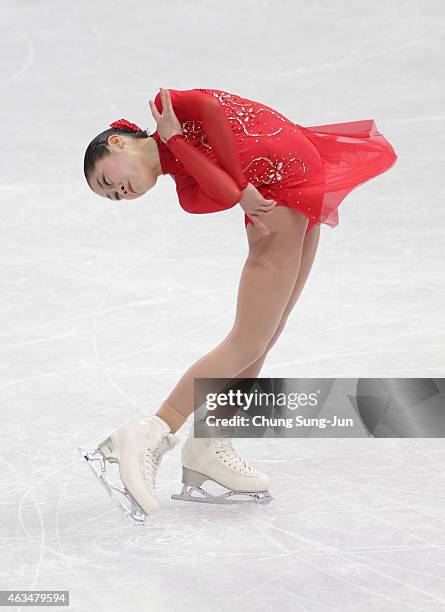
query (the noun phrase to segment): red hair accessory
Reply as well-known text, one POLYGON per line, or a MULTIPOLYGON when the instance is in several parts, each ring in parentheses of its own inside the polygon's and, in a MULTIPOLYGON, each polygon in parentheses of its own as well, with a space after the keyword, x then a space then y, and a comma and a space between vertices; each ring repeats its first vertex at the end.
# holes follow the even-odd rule
POLYGON ((110 127, 122 129, 126 129, 132 131, 142 131, 140 127, 133 123, 131 123, 124 119, 120 119, 110 124, 110 127))

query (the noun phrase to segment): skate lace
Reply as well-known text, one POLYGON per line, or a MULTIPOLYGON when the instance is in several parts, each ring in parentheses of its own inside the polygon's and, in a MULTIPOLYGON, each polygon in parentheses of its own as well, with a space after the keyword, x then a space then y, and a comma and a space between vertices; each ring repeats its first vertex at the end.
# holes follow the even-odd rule
POLYGON ((144 478, 149 480, 150 485, 154 487, 156 477, 159 467, 161 459, 165 452, 173 448, 177 442, 175 436, 170 433, 164 435, 160 441, 155 446, 151 446, 144 452, 144 478))
POLYGON ((222 460, 233 464, 237 470, 243 473, 248 474, 252 474, 257 472, 256 468, 252 465, 244 458, 240 455, 237 452, 233 447, 230 439, 226 439, 217 439, 217 448, 216 452, 222 460))

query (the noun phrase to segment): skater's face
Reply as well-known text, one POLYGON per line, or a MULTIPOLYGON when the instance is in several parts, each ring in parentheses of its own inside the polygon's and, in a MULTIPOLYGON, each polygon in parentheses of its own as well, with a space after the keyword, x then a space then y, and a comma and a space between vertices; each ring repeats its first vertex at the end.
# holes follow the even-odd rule
POLYGON ((92 190, 98 195, 114 200, 133 200, 144 194, 156 184, 157 178, 161 172, 159 160, 156 156, 156 144, 152 138, 134 138, 123 135, 113 134, 107 139, 109 155, 96 162, 93 172, 88 176, 88 181, 92 190))

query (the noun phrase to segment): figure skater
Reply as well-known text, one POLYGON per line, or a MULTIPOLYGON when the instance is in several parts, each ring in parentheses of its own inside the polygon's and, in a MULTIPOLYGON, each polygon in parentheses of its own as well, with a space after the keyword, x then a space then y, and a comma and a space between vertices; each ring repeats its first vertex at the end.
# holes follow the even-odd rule
MULTIPOLYGON (((229 92, 214 89, 170 90, 161 89, 149 106, 158 128, 151 134, 122 118, 92 140, 85 153, 84 172, 89 186, 98 195, 114 200, 132 200, 142 196, 155 186, 160 175, 169 174, 174 179, 180 206, 190 213, 208 213, 222 211, 239 204, 243 210, 249 250, 240 278, 235 320, 229 333, 216 347, 193 364, 183 375, 155 414, 137 418, 118 427, 93 452, 81 452, 108 492, 134 521, 141 522, 159 506, 155 491, 155 480, 162 456, 178 442, 175 434, 194 410, 194 378, 257 378, 268 354, 282 332, 308 278, 318 246, 321 223, 334 228, 338 223, 338 207, 345 197, 358 185, 388 170, 398 160, 395 152, 372 119, 309 127, 296 124, 271 107, 229 92), (118 464, 123 488, 115 485, 105 477, 109 462, 118 464)), ((192 428, 182 450, 183 491, 180 497, 191 500, 225 502, 233 492, 244 493, 248 500, 268 502, 270 478, 237 453, 229 438, 194 438, 192 428), (217 482, 230 491, 215 498, 199 486, 207 480, 217 482), (205 496, 195 499, 192 493, 197 490, 205 496)))

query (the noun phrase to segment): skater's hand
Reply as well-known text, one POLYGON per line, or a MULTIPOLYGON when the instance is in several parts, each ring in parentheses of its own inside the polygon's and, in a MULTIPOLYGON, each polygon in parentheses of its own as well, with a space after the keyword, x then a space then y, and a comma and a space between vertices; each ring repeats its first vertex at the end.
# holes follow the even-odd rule
POLYGON ((252 221, 255 227, 256 227, 266 236, 270 234, 269 230, 265 224, 261 221, 261 217, 271 211, 276 205, 275 201, 265 199, 252 183, 248 183, 247 187, 242 192, 242 197, 240 201, 240 205, 252 221))
POLYGON ((149 103, 153 116, 157 123, 157 131, 162 142, 166 143, 168 139, 177 134, 183 134, 182 126, 175 114, 172 105, 169 90, 160 88, 162 107, 162 115, 158 110, 155 104, 149 99, 149 103))

